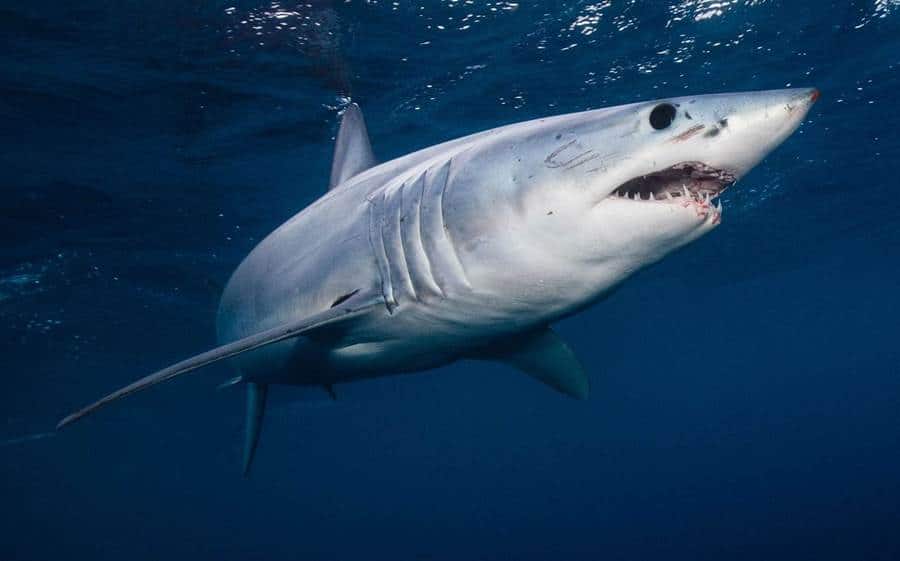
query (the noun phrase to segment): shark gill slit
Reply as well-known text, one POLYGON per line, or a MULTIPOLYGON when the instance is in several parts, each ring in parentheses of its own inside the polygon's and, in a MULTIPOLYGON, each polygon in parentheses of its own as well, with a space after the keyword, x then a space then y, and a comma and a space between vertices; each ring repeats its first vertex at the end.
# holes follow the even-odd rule
POLYGON ((407 261, 407 266, 416 293, 423 296, 432 296, 443 295, 432 272, 430 261, 421 240, 421 204, 424 188, 424 173, 420 173, 415 178, 404 185, 402 208, 402 215, 405 219, 401 222, 401 240, 407 261))
POLYGON ((385 206, 384 219, 382 223, 382 234, 393 285, 395 302, 399 305, 403 301, 407 299, 418 300, 413 284, 409 268, 409 263, 402 242, 402 196, 404 184, 402 183, 385 193, 385 206))
POLYGON ((447 238, 442 217, 441 196, 448 177, 447 162, 442 162, 426 170, 422 198, 420 204, 420 236, 425 253, 431 265, 431 272, 442 294, 446 296, 456 288, 461 287, 468 287, 468 281, 463 278, 460 265, 455 261, 452 247, 446 247, 450 242, 447 238))
POLYGON ((385 235, 385 231, 388 227, 389 200, 386 192, 382 189, 381 196, 381 202, 377 214, 378 219, 377 224, 377 234, 383 260, 383 271, 387 280, 386 285, 386 297, 389 304, 390 311, 392 312, 399 306, 397 283, 400 281, 395 276, 391 266, 391 256, 385 235))
POLYGON ((436 273, 436 267, 429 253, 425 243, 425 236, 423 212, 423 207, 425 203, 426 189, 427 170, 420 175, 420 179, 418 183, 419 194, 418 201, 416 208, 417 224, 417 240, 420 247, 427 271, 428 276, 437 294, 442 297, 446 296, 444 288, 440 283, 436 273))
POLYGON ((451 183, 450 176, 451 176, 452 156, 447 162, 445 166, 446 170, 443 184, 439 190, 438 198, 438 202, 440 226, 439 235, 446 239, 452 258, 458 268, 461 280, 467 288, 471 288, 465 269, 463 265, 452 237, 447 226, 444 205, 444 196, 451 183))
POLYGON ((369 199, 369 236, 370 242, 377 266, 381 281, 382 294, 389 313, 393 313, 396 303, 394 299, 393 290, 388 266, 386 253, 381 234, 381 220, 384 195, 383 191, 378 191, 373 197, 369 199))

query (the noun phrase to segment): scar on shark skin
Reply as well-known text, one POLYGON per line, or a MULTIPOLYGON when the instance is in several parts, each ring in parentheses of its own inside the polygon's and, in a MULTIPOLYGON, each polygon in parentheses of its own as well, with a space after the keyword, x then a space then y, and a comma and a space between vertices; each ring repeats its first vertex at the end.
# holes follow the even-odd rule
POLYGON ((601 155, 597 153, 592 153, 591 154, 592 150, 580 155, 582 156, 590 155, 570 165, 567 165, 565 169, 570 170, 582 165, 590 161, 601 157, 601 155))
POLYGON ((601 156, 597 166, 586 170, 584 173, 588 174, 595 173, 599 171, 606 172, 613 163, 629 159, 629 158, 620 156, 619 152, 611 152, 601 156))
POLYGON ((577 140, 572 140, 556 149, 547 156, 544 161, 547 168, 563 168, 570 170, 596 158, 601 157, 600 154, 595 153, 593 149, 589 149, 583 152, 579 153, 565 161, 560 162, 556 160, 559 155, 577 142, 577 140))
POLYGON ((670 139, 670 142, 681 142, 686 140, 694 136, 704 129, 706 125, 698 124, 675 136, 670 139))

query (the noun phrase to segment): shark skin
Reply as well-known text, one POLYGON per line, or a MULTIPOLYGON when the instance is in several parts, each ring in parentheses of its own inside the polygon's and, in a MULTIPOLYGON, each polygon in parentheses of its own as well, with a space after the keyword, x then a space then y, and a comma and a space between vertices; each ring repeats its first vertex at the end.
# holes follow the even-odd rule
MULTIPOLYGON (((224 290, 216 319, 219 347, 145 377, 62 420, 61 427, 118 398, 231 356, 241 379, 258 394, 271 384, 323 386, 333 396, 333 385, 371 377, 423 371, 467 358, 502 361, 572 397, 587 398, 588 380, 576 356, 548 326, 593 304, 637 271, 712 231, 723 219, 718 197, 796 130, 819 94, 814 88, 679 97, 556 116, 504 126, 446 142, 376 165, 360 109, 352 104, 345 111, 337 141, 329 192, 268 235, 239 265, 224 290)), ((266 399, 249 399, 245 471, 249 467, 263 415, 252 406, 266 399)))

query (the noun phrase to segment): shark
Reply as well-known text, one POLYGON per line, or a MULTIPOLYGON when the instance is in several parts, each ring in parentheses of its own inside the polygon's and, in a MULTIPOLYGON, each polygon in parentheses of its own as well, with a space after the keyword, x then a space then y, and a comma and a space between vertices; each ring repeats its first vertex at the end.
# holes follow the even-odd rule
POLYGON ((715 229, 723 219, 722 195, 797 129, 820 94, 814 87, 775 90, 676 97, 548 117, 502 126, 431 146, 380 164, 375 158, 360 106, 350 103, 341 113, 327 193, 265 237, 237 267, 223 291, 216 319, 218 346, 150 374, 63 418, 58 430, 119 399, 228 358, 238 374, 230 383, 247 387, 243 471, 247 475, 257 448, 270 386, 320 386, 335 398, 334 385, 375 377, 426 371, 465 359, 502 362, 572 398, 587 399, 590 385, 585 366, 551 325, 598 302, 633 274, 715 229))

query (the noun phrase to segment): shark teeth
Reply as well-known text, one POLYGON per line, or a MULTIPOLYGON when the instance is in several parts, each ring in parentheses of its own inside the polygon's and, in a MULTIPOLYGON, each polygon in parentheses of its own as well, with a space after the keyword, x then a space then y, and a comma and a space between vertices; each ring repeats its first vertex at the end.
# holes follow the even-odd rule
MULTIPOLYGON (((614 198, 650 204, 669 204, 676 203, 680 206, 695 210, 698 216, 709 217, 717 224, 721 218, 723 206, 719 197, 725 189, 734 183, 733 177, 725 172, 715 172, 721 176, 722 181, 716 183, 710 181, 708 176, 701 177, 699 181, 692 175, 681 177, 666 185, 649 185, 653 188, 647 188, 647 184, 640 181, 646 181, 646 176, 634 182, 627 182, 614 191, 610 196, 614 198)), ((712 174, 711 170, 703 173, 712 174)), ((672 169, 678 169, 677 165, 672 169)))
POLYGON ((717 218, 722 212, 723 207, 720 198, 721 191, 717 192, 707 190, 693 191, 683 184, 680 191, 666 191, 657 195, 652 192, 646 193, 646 199, 641 192, 625 192, 617 190, 610 195, 615 198, 655 204, 671 203, 678 200, 682 206, 698 205, 705 216, 710 210, 717 218))
POLYGON ((645 201, 653 203, 660 201, 671 201, 677 198, 681 204, 694 202, 709 208, 723 191, 736 182, 736 176, 730 171, 714 168, 697 160, 679 163, 664 169, 651 173, 637 176, 621 184, 611 195, 620 198, 624 198, 634 201, 645 201))
POLYGON ((718 200, 721 193, 716 193, 708 191, 700 191, 702 192, 691 191, 685 187, 680 191, 667 191, 658 195, 651 192, 644 194, 637 192, 624 192, 616 191, 611 196, 617 198, 622 198, 635 201, 656 202, 671 201, 676 198, 689 199, 699 203, 710 204, 718 200))

